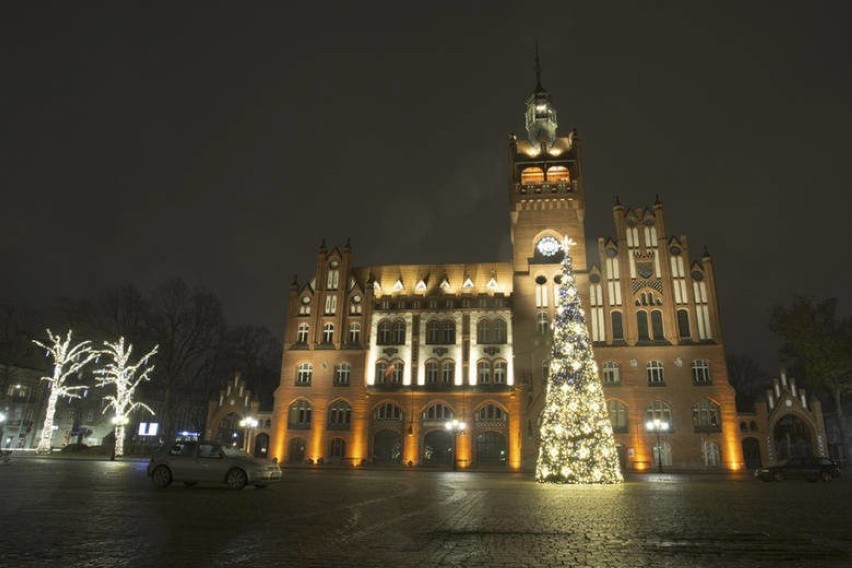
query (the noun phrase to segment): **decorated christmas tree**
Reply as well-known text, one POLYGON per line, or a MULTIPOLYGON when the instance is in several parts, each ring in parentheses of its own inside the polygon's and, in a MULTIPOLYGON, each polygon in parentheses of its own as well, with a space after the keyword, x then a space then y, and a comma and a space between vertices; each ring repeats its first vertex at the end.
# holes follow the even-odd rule
POLYGON ((549 377, 546 387, 546 397, 540 424, 540 446, 535 478, 540 482, 563 483, 618 483, 624 481, 621 474, 610 421, 599 375, 575 282, 569 246, 574 243, 566 239, 563 245, 564 256, 561 279, 557 292, 556 315, 553 324, 552 354, 549 377))

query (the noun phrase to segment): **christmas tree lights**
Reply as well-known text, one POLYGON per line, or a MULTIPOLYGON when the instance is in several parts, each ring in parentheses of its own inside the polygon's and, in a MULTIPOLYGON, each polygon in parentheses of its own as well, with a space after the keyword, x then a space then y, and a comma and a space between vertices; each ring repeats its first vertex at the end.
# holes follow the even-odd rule
POLYGON ((89 341, 85 341, 72 345, 72 332, 69 330, 65 339, 47 329, 47 333, 50 343, 46 344, 34 339, 33 343, 46 350, 48 356, 53 359, 53 373, 51 377, 41 377, 50 383, 48 400, 44 422, 37 448, 37 452, 47 452, 51 451, 56 404, 60 396, 71 398, 80 398, 74 391, 89 388, 85 385, 68 385, 67 381, 71 376, 79 373, 83 367, 93 360, 99 354, 92 349, 89 341))
POLYGON ((536 470, 536 481, 556 483, 619 483, 623 481, 603 391, 575 281, 569 247, 573 242, 567 239, 563 243, 564 259, 562 265, 562 274, 557 293, 556 314, 553 324, 552 354, 544 408, 541 415, 540 428, 540 447, 536 470))
POLYGON ((129 420, 129 414, 137 408, 143 408, 153 415, 153 410, 144 403, 133 400, 136 389, 140 382, 149 380, 153 365, 148 365, 149 361, 157 352, 158 345, 135 363, 130 363, 133 347, 129 343, 125 348, 125 341, 123 336, 117 342, 113 343, 104 342, 106 349, 100 352, 111 359, 104 367, 95 371, 95 375, 99 377, 97 386, 102 387, 113 384, 117 394, 103 397, 107 404, 104 409, 104 413, 111 409, 115 414, 113 421, 115 428, 115 435, 114 456, 119 457, 124 455, 124 443, 127 424, 129 420))

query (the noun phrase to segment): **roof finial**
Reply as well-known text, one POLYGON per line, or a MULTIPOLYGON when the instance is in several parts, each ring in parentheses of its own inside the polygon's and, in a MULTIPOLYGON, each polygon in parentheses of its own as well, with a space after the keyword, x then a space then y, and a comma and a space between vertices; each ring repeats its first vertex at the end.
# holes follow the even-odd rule
POLYGON ((539 57, 539 53, 538 42, 536 38, 535 43, 535 65, 536 79, 537 83, 536 86, 536 90, 539 91, 543 90, 541 83, 541 69, 539 57))

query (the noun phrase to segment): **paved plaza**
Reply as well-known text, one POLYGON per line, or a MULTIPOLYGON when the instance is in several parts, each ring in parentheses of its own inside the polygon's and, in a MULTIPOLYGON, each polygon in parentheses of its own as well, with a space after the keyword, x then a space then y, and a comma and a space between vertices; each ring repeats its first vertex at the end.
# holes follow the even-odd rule
POLYGON ((654 474, 631 477, 620 486, 570 486, 538 484, 521 474, 394 470, 286 470, 283 483, 263 489, 251 488, 237 492, 214 486, 152 488, 145 474, 145 462, 21 458, 0 466, 2 566, 21 567, 315 566, 320 567, 450 566, 467 567, 757 567, 852 566, 852 481, 848 477, 831 483, 763 483, 747 476, 654 474))

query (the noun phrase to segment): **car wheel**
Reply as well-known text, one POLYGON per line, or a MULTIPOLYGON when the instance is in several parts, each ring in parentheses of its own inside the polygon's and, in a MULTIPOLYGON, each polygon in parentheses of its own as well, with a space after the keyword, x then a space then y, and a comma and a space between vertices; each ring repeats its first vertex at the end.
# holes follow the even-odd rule
POLYGON ((166 488, 172 483, 172 474, 168 467, 164 465, 158 465, 153 471, 151 477, 152 483, 159 488, 166 488))
POLYGON ((824 482, 828 482, 832 481, 833 477, 831 473, 826 471, 821 473, 821 480, 824 482))
POLYGON ((247 475, 242 469, 234 468, 227 473, 225 481, 229 488, 239 490, 243 489, 247 483, 247 475))
POLYGON ((776 472, 773 474, 773 478, 775 481, 779 481, 779 482, 784 480, 784 474, 781 472, 776 472))

